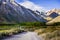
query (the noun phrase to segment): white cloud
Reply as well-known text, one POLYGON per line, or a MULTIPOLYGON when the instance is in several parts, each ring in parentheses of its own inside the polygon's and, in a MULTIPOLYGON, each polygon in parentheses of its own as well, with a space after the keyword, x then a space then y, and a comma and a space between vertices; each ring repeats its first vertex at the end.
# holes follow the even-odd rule
POLYGON ((43 10, 47 11, 44 9, 45 8, 38 5, 33 3, 33 2, 27 1, 25 1, 19 4, 25 7, 35 11, 36 10, 41 11, 45 11, 43 10))

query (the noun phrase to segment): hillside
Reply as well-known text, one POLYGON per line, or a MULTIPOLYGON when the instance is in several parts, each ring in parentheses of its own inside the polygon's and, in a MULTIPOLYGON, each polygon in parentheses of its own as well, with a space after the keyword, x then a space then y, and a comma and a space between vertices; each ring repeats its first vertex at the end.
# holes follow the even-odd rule
POLYGON ((60 16, 57 17, 52 20, 46 23, 48 24, 52 24, 58 22, 60 22, 60 16))
POLYGON ((60 9, 58 9, 54 8, 54 9, 47 11, 46 17, 47 16, 45 19, 49 21, 48 22, 54 19, 59 16, 60 16, 60 9))
POLYGON ((47 11, 47 15, 50 15, 54 12, 60 15, 60 9, 58 9, 54 8, 54 9, 47 11))
POLYGON ((13 0, 1 0, 0 3, 0 23, 8 23, 6 24, 11 23, 15 23, 28 22, 39 22, 37 21, 41 22, 39 21, 43 22, 47 22, 46 21, 44 18, 37 16, 38 15, 33 12, 31 11, 33 10, 29 10, 23 6, 22 6, 13 0))

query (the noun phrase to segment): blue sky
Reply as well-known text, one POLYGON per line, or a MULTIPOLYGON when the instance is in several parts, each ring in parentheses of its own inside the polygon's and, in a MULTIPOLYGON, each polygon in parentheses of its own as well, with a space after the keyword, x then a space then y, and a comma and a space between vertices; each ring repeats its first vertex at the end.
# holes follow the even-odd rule
POLYGON ((34 3, 43 7, 46 9, 50 10, 51 9, 56 8, 60 9, 60 0, 16 0, 18 3, 26 1, 30 1, 34 3))

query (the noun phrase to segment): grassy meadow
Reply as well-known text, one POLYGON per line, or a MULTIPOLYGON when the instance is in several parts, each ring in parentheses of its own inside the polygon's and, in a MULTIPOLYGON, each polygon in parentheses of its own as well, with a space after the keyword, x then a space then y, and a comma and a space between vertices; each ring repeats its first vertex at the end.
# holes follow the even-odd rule
POLYGON ((60 39, 59 36, 60 38, 60 24, 58 23, 56 23, 52 25, 46 25, 45 23, 39 22, 25 22, 27 23, 23 22, 25 23, 15 24, 0 24, 0 39, 5 37, 14 35, 25 31, 31 31, 35 32, 39 35, 43 35, 41 36, 45 38, 45 40, 51 40, 49 39, 53 40, 51 39, 55 40, 55 38, 60 39))

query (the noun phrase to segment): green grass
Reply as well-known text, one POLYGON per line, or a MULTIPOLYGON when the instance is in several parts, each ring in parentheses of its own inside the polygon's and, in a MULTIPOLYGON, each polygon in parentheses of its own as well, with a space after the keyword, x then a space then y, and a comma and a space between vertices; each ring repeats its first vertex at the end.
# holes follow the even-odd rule
POLYGON ((24 23, 20 23, 19 25, 24 26, 45 26, 45 22, 22 22, 24 23))
POLYGON ((20 27, 18 26, 20 25, 13 25, 7 24, 9 25, 5 24, 4 25, 0 25, 0 38, 6 37, 7 36, 11 36, 15 34, 21 33, 22 31, 20 27))
POLYGON ((60 25, 58 25, 58 26, 54 24, 55 25, 46 25, 45 23, 39 22, 23 22, 25 23, 15 24, 0 24, 0 38, 4 36, 7 36, 19 33, 21 32, 21 29, 23 29, 27 31, 34 31, 40 29, 45 29, 43 30, 41 31, 43 32, 38 32, 38 34, 42 34, 45 33, 50 32, 50 33, 55 31, 56 30, 60 30, 60 25))

